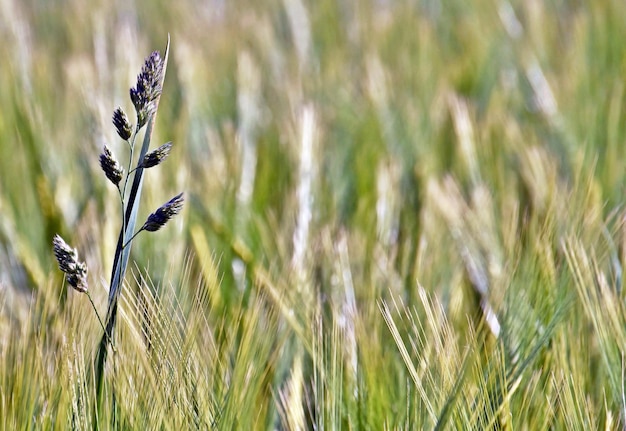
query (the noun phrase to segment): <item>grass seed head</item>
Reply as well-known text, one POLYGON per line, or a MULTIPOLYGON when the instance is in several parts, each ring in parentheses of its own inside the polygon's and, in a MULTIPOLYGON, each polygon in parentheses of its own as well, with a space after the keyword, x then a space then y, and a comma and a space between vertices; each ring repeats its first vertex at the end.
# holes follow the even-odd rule
POLYGON ((154 166, 158 165, 164 161, 168 156, 170 152, 172 147, 172 142, 167 143, 162 145, 156 149, 145 155, 140 167, 146 168, 150 168, 154 166))
POLYGON ((114 184, 118 187, 124 173, 124 170, 108 147, 105 144, 103 152, 100 156, 100 164, 107 178, 114 184))
POLYGON ((67 280, 70 285, 77 291, 82 293, 86 293, 88 289, 87 274, 87 265, 83 262, 77 262, 75 269, 72 273, 67 273, 67 280))
POLYGON ((147 57, 140 73, 137 78, 137 82, 135 87, 130 89, 130 96, 136 110, 138 123, 136 127, 140 128, 144 126, 156 107, 155 102, 162 92, 163 63, 159 51, 154 51, 149 57, 147 57))
POLYGON ((131 137, 132 133, 132 127, 125 112, 119 107, 113 113, 112 121, 115 127, 118 134, 123 140, 127 140, 131 137))
POLYGON ((65 273, 69 284, 76 290, 83 293, 88 291, 87 274, 87 267, 85 263, 79 261, 77 251, 71 247, 57 234, 53 240, 53 250, 59 266, 60 270, 65 273))
POLYGON ((165 225, 168 221, 182 210, 184 198, 183 197, 183 193, 181 193, 164 204, 148 217, 142 229, 144 230, 153 232, 158 230, 165 225))

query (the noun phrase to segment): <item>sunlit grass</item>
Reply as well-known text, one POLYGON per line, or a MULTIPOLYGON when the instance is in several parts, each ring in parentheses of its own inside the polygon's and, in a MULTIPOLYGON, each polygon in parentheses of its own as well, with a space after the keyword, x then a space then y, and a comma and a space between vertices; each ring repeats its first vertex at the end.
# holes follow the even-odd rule
POLYGON ((626 423, 625 313, 622 266, 626 258, 624 68, 626 29, 619 0, 583 3, 526 1, 370 2, 303 1, 235 2, 165 1, 91 5, 69 0, 64 7, 12 0, 2 5, 0 100, 0 429, 507 429, 622 429, 626 423), (109 121, 116 106, 131 111, 127 93, 147 52, 165 47, 168 32, 172 36, 167 75, 154 142, 174 141, 168 163, 150 172, 138 217, 143 220, 173 190, 185 190, 187 212, 156 234, 136 237, 120 305, 118 341, 105 375, 108 402, 94 419, 95 386, 90 373, 102 331, 88 300, 68 287, 55 267, 49 244, 57 231, 76 247, 89 268, 90 290, 99 313, 106 314, 109 277, 120 226, 116 190, 103 180, 97 158, 105 142, 115 152, 124 150, 109 121))

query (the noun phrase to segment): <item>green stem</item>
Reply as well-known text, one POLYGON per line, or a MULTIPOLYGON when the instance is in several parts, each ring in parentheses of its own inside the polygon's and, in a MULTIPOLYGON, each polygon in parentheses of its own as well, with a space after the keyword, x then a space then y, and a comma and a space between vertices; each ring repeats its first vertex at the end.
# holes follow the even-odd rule
MULTIPOLYGON (((106 330, 102 320, 98 312, 94 302, 91 295, 89 291, 85 292, 90 302, 99 322, 104 332, 106 334, 106 330)), ((111 345, 114 352, 117 353, 116 349, 111 339, 109 339, 109 341, 111 345)))
MULTIPOLYGON (((125 177, 123 189, 118 186, 118 190, 120 198, 121 205, 122 227, 122 243, 126 233, 126 204, 125 200, 126 192, 129 180, 130 174, 137 169, 131 169, 134 156, 134 149, 137 136, 140 130, 140 128, 136 126, 131 139, 126 141, 128 143, 130 152, 128 162, 127 173, 125 177)), ((122 283, 121 277, 122 277, 121 271, 121 266, 118 266, 118 275, 119 283, 122 283)), ((113 347, 112 337, 107 338, 113 347)), ((125 243, 122 247, 122 251, 125 247, 125 243)))
MULTIPOLYGON (((113 331, 107 331, 107 329, 97 313, 97 315, 104 332, 98 352, 98 357, 96 361, 96 394, 97 400, 94 409, 94 430, 99 430, 99 425, 98 420, 101 407, 102 408, 104 385, 103 386, 104 365, 106 361, 107 351, 108 345, 110 345, 114 353, 117 353, 113 340, 113 331)), ((131 139, 126 141, 129 146, 129 155, 127 173, 124 180, 123 188, 117 187, 121 205, 122 227, 121 237, 123 242, 126 232, 126 206, 125 197, 130 175, 135 169, 131 170, 134 154, 134 148, 137 136, 140 129, 136 127, 131 139)), ((120 264, 117 268, 118 280, 121 285, 122 270, 120 264)), ((107 327, 110 323, 112 329, 115 318, 110 321, 107 314, 107 327)), ((89 298, 95 311, 95 306, 90 296, 89 298)), ((113 314, 116 314, 116 307, 114 307, 113 314)), ((120 252, 121 257, 124 246, 120 252)))
POLYGON ((124 183, 123 192, 123 196, 125 196, 129 179, 130 174, 135 171, 135 169, 131 169, 133 161, 134 153, 135 142, 140 129, 136 127, 131 140, 127 141, 129 145, 130 149, 130 154, 128 164, 127 174, 124 183))
POLYGON ((143 227, 137 231, 122 247, 123 248, 124 248, 129 244, 130 244, 135 237, 145 229, 143 227))

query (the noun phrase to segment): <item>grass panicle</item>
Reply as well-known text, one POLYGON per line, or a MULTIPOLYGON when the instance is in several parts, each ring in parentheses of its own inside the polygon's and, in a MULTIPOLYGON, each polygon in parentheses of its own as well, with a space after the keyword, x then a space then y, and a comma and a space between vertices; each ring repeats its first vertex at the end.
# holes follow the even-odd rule
POLYGON ((119 107, 115 109, 113 114, 112 121, 120 138, 126 141, 128 141, 132 135, 132 126, 127 116, 123 110, 119 107))
POLYGON ((106 176, 112 183, 118 187, 123 177, 124 173, 124 169, 115 158, 108 146, 104 145, 103 153, 100 156, 100 165, 106 176))
POLYGON ((65 273, 68 282, 76 291, 83 293, 88 291, 88 284, 87 275, 88 271, 85 263, 78 260, 78 254, 76 249, 72 248, 57 234, 53 240, 53 251, 60 270, 65 273))
POLYGON ((130 97, 135 109, 137 116, 137 130, 141 129, 156 111, 159 97, 161 95, 164 76, 164 63, 158 51, 154 51, 145 61, 141 71, 137 78, 136 86, 130 89, 130 97))
POLYGON ((148 153, 143 159, 139 166, 145 169, 147 169, 158 165, 164 161, 168 157, 172 147, 172 143, 169 142, 162 145, 156 149, 148 153))
MULTIPOLYGON (((158 51, 154 51, 145 61, 135 86, 130 91, 130 96, 136 112, 137 126, 134 132, 124 111, 119 107, 114 110, 112 122, 120 138, 128 142, 130 147, 128 173, 121 189, 120 184, 124 177, 124 170, 108 146, 104 145, 104 149, 99 159, 101 167, 106 176, 118 189, 121 203, 122 225, 114 262, 110 288, 106 324, 102 322, 90 294, 88 296, 104 332, 100 343, 94 368, 97 400, 94 404, 94 426, 97 428, 99 414, 103 406, 105 393, 103 383, 108 347, 114 348, 115 328, 118 300, 124 280, 131 242, 140 231, 157 231, 182 210, 183 198, 181 193, 151 214, 140 230, 129 238, 129 234, 135 226, 136 214, 140 199, 143 169, 153 167, 164 161, 170 153, 172 143, 167 143, 148 153, 154 121, 165 75, 164 61, 158 51), (145 133, 140 155, 134 169, 130 168, 134 162, 134 148, 137 135, 147 122, 149 128, 145 133), (134 174, 132 188, 127 196, 130 173, 134 174)), ((68 282, 79 292, 87 293, 87 269, 84 263, 78 261, 77 252, 68 245, 60 236, 56 235, 53 242, 54 252, 60 268, 66 275, 68 282)), ((111 399, 113 412, 117 409, 116 397, 114 393, 111 399)))
POLYGON ((155 232, 164 226, 171 218, 180 213, 182 209, 184 200, 182 192, 180 194, 174 197, 160 207, 153 213, 149 215, 145 223, 141 229, 146 231, 155 232))
MULTIPOLYGON (((135 132, 130 142, 130 149, 129 166, 133 163, 134 147, 137 134, 147 124, 139 157, 135 168, 131 170, 134 174, 131 189, 127 197, 126 189, 131 171, 130 167, 124 183, 124 188, 120 193, 122 208, 122 226, 119 236, 112 272, 105 329, 99 346, 95 364, 95 374, 97 403, 98 409, 102 406, 104 390, 103 382, 108 349, 115 337, 114 332, 118 309, 118 301, 122 288, 131 248, 131 243, 136 234, 132 234, 135 227, 143 183, 143 169, 142 164, 150 146, 153 129, 161 93, 169 51, 169 36, 164 61, 161 57, 159 52, 155 51, 146 59, 140 73, 137 78, 136 86, 130 89, 131 101, 135 107, 137 124, 135 132)), ((177 214, 182 207, 182 200, 176 208, 177 214)), ((117 129, 117 117, 114 113, 113 121, 117 129)), ((174 215, 169 210, 168 215, 174 215)))

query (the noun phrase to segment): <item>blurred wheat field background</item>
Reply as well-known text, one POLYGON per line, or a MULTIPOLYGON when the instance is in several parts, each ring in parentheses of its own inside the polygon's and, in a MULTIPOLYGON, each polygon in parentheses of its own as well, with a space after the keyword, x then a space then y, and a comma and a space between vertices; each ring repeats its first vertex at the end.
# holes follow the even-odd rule
POLYGON ((222 429, 227 430, 626 429, 626 319, 622 274, 626 250, 624 194, 626 145, 626 23, 622 1, 409 0, 158 1, 1 1, 0 6, 0 297, 0 429, 222 429), (118 401, 99 418, 92 417, 94 390, 88 375, 102 331, 88 301, 68 286, 55 264, 50 244, 56 232, 71 240, 88 264, 90 290, 101 315, 106 312, 108 281, 119 228, 117 192, 101 174, 97 157, 104 143, 121 153, 125 150, 110 122, 114 107, 131 108, 127 95, 146 54, 164 47, 170 34, 171 52, 153 140, 175 142, 169 160, 158 170, 147 172, 140 219, 179 190, 186 190, 186 210, 157 234, 137 237, 120 305, 116 350, 107 367, 106 392, 118 401))

